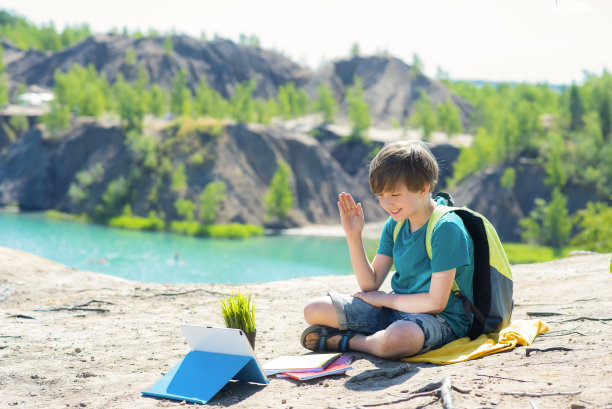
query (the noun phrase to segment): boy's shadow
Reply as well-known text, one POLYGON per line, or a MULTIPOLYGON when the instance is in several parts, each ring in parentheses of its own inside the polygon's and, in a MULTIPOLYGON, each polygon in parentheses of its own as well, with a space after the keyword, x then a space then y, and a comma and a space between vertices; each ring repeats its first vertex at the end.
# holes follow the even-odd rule
POLYGON ((403 361, 382 359, 365 354, 354 354, 356 360, 364 360, 368 361, 377 368, 367 370, 353 375, 348 378, 344 384, 345 388, 356 391, 362 391, 366 390, 373 391, 382 390, 394 386, 402 384, 411 378, 419 372, 420 368, 412 364, 403 361))

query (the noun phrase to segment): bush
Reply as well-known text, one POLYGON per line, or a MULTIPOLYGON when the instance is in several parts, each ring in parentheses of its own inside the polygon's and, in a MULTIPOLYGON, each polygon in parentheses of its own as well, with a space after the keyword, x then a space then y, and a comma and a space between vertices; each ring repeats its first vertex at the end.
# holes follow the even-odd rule
POLYGON ((123 214, 120 216, 109 219, 108 224, 109 226, 131 230, 162 230, 165 228, 165 224, 163 220, 157 216, 157 214, 152 210, 147 217, 143 217, 127 214, 123 214))
POLYGON ((242 239, 256 236, 260 236, 264 234, 264 229, 259 226, 247 224, 233 223, 229 224, 222 224, 203 226, 204 228, 205 235, 214 238, 221 238, 242 239))

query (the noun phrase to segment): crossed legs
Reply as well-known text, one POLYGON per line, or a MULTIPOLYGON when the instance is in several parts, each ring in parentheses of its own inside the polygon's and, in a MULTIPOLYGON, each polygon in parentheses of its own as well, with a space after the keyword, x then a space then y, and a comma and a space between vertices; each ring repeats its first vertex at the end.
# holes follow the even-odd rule
MULTIPOLYGON (((396 321, 384 329, 369 335, 357 334, 349 340, 349 349, 367 353, 384 358, 399 358, 414 355, 422 349, 425 337, 422 329, 415 323, 408 321, 396 321)), ((312 299, 304 308, 304 316, 307 323, 311 325, 316 324, 339 328, 338 318, 334 304, 329 296, 312 299)), ((326 347, 336 350, 342 336, 338 335, 328 338, 326 347)), ((318 335, 314 333, 306 335, 306 348, 313 348, 318 340, 318 335)))

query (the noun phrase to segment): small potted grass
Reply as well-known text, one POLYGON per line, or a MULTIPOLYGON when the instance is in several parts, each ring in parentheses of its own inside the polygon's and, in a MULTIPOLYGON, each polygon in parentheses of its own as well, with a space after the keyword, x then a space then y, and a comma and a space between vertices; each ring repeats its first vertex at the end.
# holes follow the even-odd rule
POLYGON ((255 302, 254 298, 250 292, 246 294, 239 290, 236 292, 232 291, 230 294, 220 299, 221 310, 221 314, 225 322, 227 328, 233 328, 242 330, 245 334, 251 345, 254 349, 255 343, 256 330, 255 323, 255 302))

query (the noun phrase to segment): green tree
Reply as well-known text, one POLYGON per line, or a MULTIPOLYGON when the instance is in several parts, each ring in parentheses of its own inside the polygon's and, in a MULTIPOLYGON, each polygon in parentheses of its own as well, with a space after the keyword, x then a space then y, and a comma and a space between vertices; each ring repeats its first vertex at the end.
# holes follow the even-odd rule
POLYGON ((255 102, 252 95, 256 87, 256 79, 252 79, 247 83, 237 85, 233 96, 231 102, 234 119, 238 122, 245 123, 254 122, 256 118, 255 102))
POLYGON ((318 98, 316 102, 316 110, 323 113, 324 121, 325 124, 330 124, 334 122, 334 117, 338 110, 338 104, 336 100, 332 91, 325 83, 321 82, 318 87, 318 98))
POLYGON ((11 116, 9 120, 9 124, 13 130, 18 134, 16 135, 20 135, 26 132, 29 128, 29 123, 27 117, 24 115, 13 115, 15 116, 11 116))
POLYGON ((167 95, 163 88, 162 88, 157 84, 153 84, 149 91, 149 98, 148 96, 149 105, 148 109, 150 113, 157 117, 161 117, 166 111, 167 105, 167 95))
POLYGON ((565 148, 563 138, 557 133, 552 132, 550 137, 551 145, 550 151, 546 163, 546 171, 548 176, 545 182, 548 185, 554 187, 563 188, 567 181, 567 175, 564 168, 564 156, 565 148))
POLYGON ((173 76, 170 95, 170 111, 176 115, 189 115, 191 112, 191 92, 187 86, 187 72, 182 68, 174 78, 173 76))
POLYGON ((350 55, 353 56, 358 56, 360 53, 360 48, 358 43, 356 42, 351 46, 350 55))
POLYGON ((347 87, 346 97, 348 105, 348 112, 351 123, 352 131, 350 139, 355 140, 363 140, 365 131, 371 126, 370 108, 365 100, 363 87, 361 79, 356 75, 353 80, 353 86, 347 87))
POLYGON ((535 201, 535 206, 529 217, 520 221, 521 226, 523 229, 523 238, 529 241, 534 241, 539 244, 552 246, 557 251, 569 243, 572 221, 568 214, 567 205, 567 199, 561 192, 560 188, 555 188, 553 192, 551 201, 547 204, 544 199, 538 198, 535 201))
POLYGON ((570 99, 569 103, 570 123, 569 129, 572 131, 576 131, 582 127, 583 123, 584 108, 578 87, 574 83, 570 88, 570 99))
POLYGON ((119 73, 113 87, 113 93, 117 105, 117 109, 120 117, 122 126, 124 130, 129 131, 134 130, 138 132, 142 132, 146 107, 146 100, 143 98, 144 94, 125 82, 123 75, 119 73))
POLYGON ((606 139, 608 138, 612 129, 612 112, 610 102, 610 95, 605 95, 600 103, 598 112, 600 119, 601 130, 604 137, 606 139))
POLYGON ((180 164, 175 170, 172 174, 171 186, 171 190, 175 192, 182 193, 186 191, 188 186, 187 181, 187 176, 184 164, 180 164))
POLYGON ((178 215, 183 217, 184 220, 189 221, 194 221, 194 212, 196 207, 195 203, 190 200, 180 197, 175 201, 174 206, 178 215))
POLYGON ((72 115, 68 107, 60 104, 53 100, 50 104, 50 110, 41 117, 41 122, 44 124, 52 139, 59 139, 61 132, 65 131, 70 126, 70 122, 72 115))
POLYGON ((419 100, 416 101, 415 106, 415 111, 409 121, 410 124, 422 129, 423 133, 423 140, 429 141, 437 123, 437 118, 429 98, 428 94, 422 91, 419 100))
POLYGON ((124 60, 125 65, 130 66, 135 66, 137 61, 136 51, 131 47, 127 49, 125 53, 124 60))
POLYGON ((166 36, 164 40, 164 54, 169 57, 173 55, 174 51, 174 47, 173 43, 172 38, 171 36, 166 36))
POLYGON ((8 77, 5 73, 4 50, 0 43, 0 107, 2 107, 9 103, 9 96, 8 77))
POLYGON ((445 102, 437 105, 437 112, 438 124, 440 127, 449 137, 455 134, 462 132, 463 128, 461 122, 460 110, 452 101, 448 100, 445 102))
POLYGON ((575 220, 578 232, 572 240, 571 245, 585 250, 603 253, 612 252, 612 208, 604 203, 588 202, 586 209, 578 210, 575 220))
POLYGON ((416 53, 414 53, 411 68, 411 76, 415 78, 420 76, 423 75, 424 69, 424 65, 422 61, 416 53))
POLYGON ((226 184, 222 181, 218 181, 214 182, 211 182, 205 186, 199 198, 200 200, 200 217, 203 223, 210 224, 214 222, 217 218, 221 203, 226 199, 226 184))
POLYGON ((282 220, 286 218, 289 211, 293 206, 293 194, 289 178, 291 173, 291 169, 288 164, 282 161, 277 161, 277 169, 271 181, 268 193, 263 197, 266 205, 266 210, 268 217, 275 218, 282 220))
POLYGON ((500 183, 502 187, 508 190, 512 190, 514 188, 516 180, 516 172, 514 168, 509 167, 504 170, 504 171, 500 179, 500 183))

